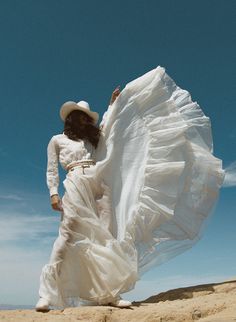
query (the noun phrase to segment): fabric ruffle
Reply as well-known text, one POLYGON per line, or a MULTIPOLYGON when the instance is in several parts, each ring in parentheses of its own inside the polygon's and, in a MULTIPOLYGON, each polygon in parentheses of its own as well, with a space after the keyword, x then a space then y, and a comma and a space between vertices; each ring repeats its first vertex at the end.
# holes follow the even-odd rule
POLYGON ((193 102, 189 92, 178 87, 161 66, 158 67, 126 85, 124 89, 108 113, 105 126, 106 156, 102 161, 102 151, 100 155, 102 172, 105 182, 113 192, 112 201, 118 227, 118 239, 134 243, 138 253, 138 263, 139 276, 149 269, 170 259, 191 247, 201 238, 207 221, 211 214, 218 197, 218 193, 224 178, 224 173, 221 160, 213 156, 213 149, 210 118, 206 117, 197 102, 193 102), (120 187, 113 183, 120 180, 120 187))
POLYGON ((50 261, 44 268, 41 276, 40 295, 50 301, 51 305, 60 306, 77 306, 80 299, 94 301, 102 304, 110 301, 120 294, 131 290, 142 274, 153 267, 163 263, 193 246, 201 237, 215 205, 224 177, 221 161, 213 155, 213 149, 210 120, 204 114, 197 102, 193 102, 189 92, 180 88, 166 73, 164 68, 159 67, 134 80, 127 85, 107 112, 103 124, 103 131, 96 154, 96 166, 85 169, 85 175, 78 169, 68 173, 64 182, 65 194, 62 201, 64 212, 59 232, 59 236, 54 245, 50 261))

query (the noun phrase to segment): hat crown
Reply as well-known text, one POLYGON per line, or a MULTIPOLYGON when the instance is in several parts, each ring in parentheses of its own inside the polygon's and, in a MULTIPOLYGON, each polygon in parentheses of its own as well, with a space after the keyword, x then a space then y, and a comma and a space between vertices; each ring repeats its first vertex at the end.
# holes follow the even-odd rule
POLYGON ((79 107, 82 107, 90 111, 90 107, 88 103, 89 102, 84 101, 80 101, 76 103, 79 107))

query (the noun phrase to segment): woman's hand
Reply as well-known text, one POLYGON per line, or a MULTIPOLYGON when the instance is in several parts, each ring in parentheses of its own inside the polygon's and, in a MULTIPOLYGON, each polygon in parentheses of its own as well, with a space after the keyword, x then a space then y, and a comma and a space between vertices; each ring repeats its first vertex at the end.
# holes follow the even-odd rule
POLYGON ((110 101, 110 105, 112 105, 116 99, 120 94, 120 85, 116 87, 112 94, 110 101))
POLYGON ((56 195, 52 195, 51 198, 51 205, 53 209, 57 211, 61 211, 63 210, 61 200, 58 194, 54 194, 56 195))

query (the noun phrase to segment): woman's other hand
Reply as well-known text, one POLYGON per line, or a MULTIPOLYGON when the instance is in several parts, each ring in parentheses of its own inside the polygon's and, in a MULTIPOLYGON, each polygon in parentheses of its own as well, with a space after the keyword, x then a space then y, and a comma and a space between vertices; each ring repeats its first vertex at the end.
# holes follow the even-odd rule
POLYGON ((58 194, 54 194, 56 195, 52 195, 51 198, 51 205, 54 210, 58 211, 62 211, 63 209, 62 210, 62 205, 61 200, 58 194))
POLYGON ((110 105, 112 105, 116 99, 120 94, 120 85, 116 87, 112 94, 110 101, 110 105))

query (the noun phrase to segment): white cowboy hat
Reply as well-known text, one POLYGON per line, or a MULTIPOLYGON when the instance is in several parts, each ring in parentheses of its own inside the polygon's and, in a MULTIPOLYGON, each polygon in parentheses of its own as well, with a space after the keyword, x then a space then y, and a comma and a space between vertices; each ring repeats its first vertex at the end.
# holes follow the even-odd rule
POLYGON ((73 101, 66 101, 61 107, 60 112, 60 116, 63 121, 65 121, 66 118, 69 114, 71 112, 74 110, 80 110, 88 114, 93 119, 94 123, 95 124, 96 124, 99 118, 99 114, 96 112, 90 111, 90 109, 89 104, 85 101, 80 101, 77 103, 73 101))

